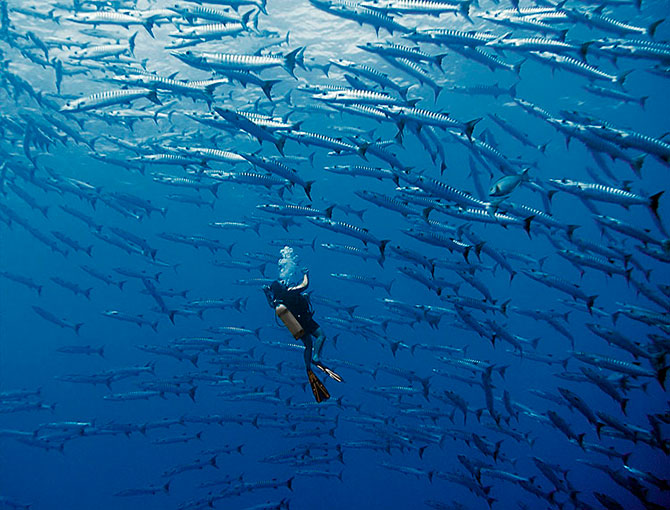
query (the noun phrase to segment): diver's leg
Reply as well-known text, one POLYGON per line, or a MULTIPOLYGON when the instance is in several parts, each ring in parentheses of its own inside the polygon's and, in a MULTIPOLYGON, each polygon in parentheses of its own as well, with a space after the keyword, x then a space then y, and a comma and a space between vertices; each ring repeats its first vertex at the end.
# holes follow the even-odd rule
POLYGON ((314 353, 312 359, 314 363, 320 363, 321 353, 326 337, 321 328, 320 327, 315 330, 313 334, 315 338, 314 343, 314 353))
POLYGON ((307 334, 301 338, 305 346, 304 359, 307 372, 311 369, 312 355, 313 347, 313 343, 311 335, 307 334))

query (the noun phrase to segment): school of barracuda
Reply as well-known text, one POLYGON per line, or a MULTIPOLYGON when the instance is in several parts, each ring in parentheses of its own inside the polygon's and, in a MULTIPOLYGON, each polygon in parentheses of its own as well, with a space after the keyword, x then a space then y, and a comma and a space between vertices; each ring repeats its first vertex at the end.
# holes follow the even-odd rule
MULTIPOLYGON (((44 348, 80 369, 51 374, 48 387, 11 386, 0 376, 0 442, 27 459, 39 453, 78 474, 73 442, 90 446, 110 435, 114 450, 131 441, 153 444, 158 452, 184 447, 189 462, 161 456, 162 466, 146 466, 133 486, 110 486, 99 498, 121 508, 303 508, 302 483, 332 485, 331 495, 346 491, 361 451, 391 484, 413 483, 408 502, 428 508, 662 509, 669 504, 667 373, 670 348, 670 236, 665 227, 670 142, 643 122, 611 122, 589 108, 596 102, 657 122, 667 98, 641 95, 636 86, 655 80, 666 89, 670 72, 669 22, 649 12, 670 12, 668 3, 624 0, 505 1, 350 0, 1 0, 0 5, 2 67, 0 238, 4 251, 49 252, 49 279, 36 278, 28 267, 1 264, 2 295, 26 300, 20 322, 52 332, 44 348), (329 386, 334 398, 318 406, 308 394, 299 350, 265 305, 259 288, 274 279, 280 249, 287 244, 311 261, 312 301, 328 337, 327 358, 346 380, 329 386), (578 87, 584 100, 536 101, 543 80, 578 87), (265 434, 282 434, 260 457, 248 459, 247 444, 226 441, 234 427, 261 443, 265 434), (175 410, 158 420, 144 421, 137 410, 166 399, 175 410), (82 397, 74 415, 53 397, 61 387, 75 404, 89 385, 96 396, 93 407, 82 397), (103 330, 131 342, 131 356, 115 354, 118 345, 96 342, 103 330), (238 460, 274 473, 267 479, 237 468, 238 460), (206 294, 197 292, 196 270, 216 283, 206 294), (349 297, 342 300, 319 290, 327 280, 349 297), (550 445, 575 460, 568 465, 547 452, 550 445), (469 70, 482 78, 478 86, 462 77, 469 70), (528 372, 522 391, 508 389, 528 372), (318 34, 301 41, 307 24, 318 34)), ((74 494, 50 501, 48 490, 27 493, 2 484, 0 508, 76 508, 74 494)), ((5 333, 0 341, 7 346, 24 340, 5 333)), ((9 452, 2 464, 19 462, 9 452)))

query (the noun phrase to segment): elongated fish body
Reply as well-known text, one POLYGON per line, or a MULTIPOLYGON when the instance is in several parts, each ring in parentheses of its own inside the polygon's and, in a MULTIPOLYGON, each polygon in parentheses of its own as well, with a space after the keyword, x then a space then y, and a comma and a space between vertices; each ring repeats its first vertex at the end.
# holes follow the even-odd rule
POLYGON ((389 179, 393 180, 396 179, 395 174, 389 170, 383 168, 352 165, 351 166, 345 165, 337 165, 324 167, 325 171, 341 175, 358 176, 371 177, 380 180, 389 179))
POLYGON ((8 272, 9 271, 0 270, 0 275, 7 279, 23 285, 29 288, 37 291, 38 295, 41 295, 42 290, 43 286, 39 285, 30 278, 21 275, 8 272))
POLYGON ((395 82, 386 74, 368 65, 347 60, 341 59, 331 59, 330 63, 335 66, 359 76, 373 81, 379 84, 382 88, 395 90, 404 98, 406 98, 407 88, 400 85, 395 82))
POLYGON ((385 250, 388 240, 379 240, 365 229, 348 224, 347 223, 334 221, 326 218, 308 218, 310 222, 311 222, 318 226, 359 239, 366 245, 369 243, 377 245, 383 257, 385 250))
POLYGON ((608 81, 622 86, 629 72, 625 72, 618 75, 611 75, 591 65, 572 57, 564 55, 559 55, 545 51, 530 51, 528 55, 542 62, 549 64, 552 68, 563 69, 583 76, 592 81, 599 80, 608 81))
POLYGON ((357 47, 366 51, 384 56, 385 55, 393 57, 404 58, 415 61, 422 62, 430 62, 440 67, 446 54, 431 55, 423 51, 418 47, 413 47, 405 46, 391 42, 381 43, 375 43, 369 42, 363 45, 357 47))
POLYGON ((486 43, 484 47, 491 47, 501 51, 538 52, 549 52, 554 54, 569 53, 574 53, 579 51, 579 47, 558 40, 539 37, 521 38, 513 38, 504 36, 500 38, 486 43))
POLYGON ((59 318, 52 313, 38 306, 32 306, 33 310, 44 319, 57 325, 60 327, 68 329, 73 329, 77 335, 79 331, 83 323, 72 323, 64 319, 59 318))
POLYGON ((586 183, 570 180, 565 179, 550 179, 549 181, 552 185, 560 190, 588 199, 613 203, 625 206, 632 205, 644 205, 650 207, 655 214, 658 209, 658 203, 663 191, 652 197, 646 197, 624 190, 593 183, 586 183))
POLYGON ((667 240, 661 240, 653 237, 648 229, 643 229, 612 217, 600 215, 596 215, 594 218, 599 224, 628 236, 632 237, 641 241, 645 244, 651 244, 660 246, 666 250, 669 248, 667 240))
POLYGON ((168 34, 172 37, 186 39, 195 39, 204 41, 221 38, 227 36, 235 36, 243 32, 245 29, 244 24, 234 22, 232 23, 218 23, 207 25, 201 25, 187 28, 168 34))
POLYGON ((589 84, 584 87, 584 89, 596 95, 607 98, 614 99, 621 101, 639 104, 644 110, 648 96, 637 97, 623 91, 607 87, 603 87, 593 84, 589 84))
POLYGON ((258 71, 274 67, 282 67, 294 77, 293 73, 296 63, 296 59, 304 48, 299 48, 283 56, 251 55, 224 53, 214 53, 208 52, 196 53, 189 50, 185 52, 173 52, 173 55, 186 63, 204 69, 215 70, 233 70, 258 71))
POLYGON ((446 129, 454 129, 465 132, 468 137, 471 136, 474 127, 479 120, 478 119, 465 123, 452 118, 448 115, 443 113, 412 107, 398 106, 388 106, 381 109, 393 118, 401 120, 408 120, 416 122, 423 125, 430 125, 446 129))
POLYGON ((401 70, 419 81, 419 83, 430 86, 434 92, 434 99, 436 100, 442 88, 421 65, 413 60, 401 57, 390 57, 384 56, 385 60, 395 67, 401 70))
POLYGON ((529 277, 545 285, 567 293, 575 299, 585 302, 590 311, 597 296, 588 296, 583 292, 579 286, 561 278, 556 277, 547 273, 533 269, 529 270, 524 269, 522 272, 529 277))
POLYGON ((332 273, 331 276, 337 279, 344 280, 365 285, 373 289, 379 287, 384 288, 390 295, 390 290, 392 282, 387 283, 379 280, 373 277, 368 277, 357 275, 348 274, 342 273, 332 273))
POLYGON ((386 105, 400 105, 405 104, 404 100, 382 93, 364 90, 348 89, 343 90, 337 90, 320 93, 313 96, 314 99, 326 102, 331 102, 347 104, 357 104, 377 106, 386 105))
POLYGON ((364 190, 355 192, 356 195, 365 200, 377 205, 400 213, 404 216, 413 215, 418 215, 419 211, 411 207, 404 201, 385 196, 385 195, 367 190, 364 190))
POLYGON ((406 36, 409 40, 432 43, 442 45, 452 45, 473 47, 482 46, 491 41, 497 39, 496 35, 482 32, 466 32, 450 29, 418 29, 406 36))
POLYGON ((437 180, 425 175, 414 175, 408 172, 404 172, 400 174, 402 179, 432 195, 463 206, 472 206, 482 208, 486 208, 487 204, 465 192, 457 189, 443 182, 437 180))
POLYGON ((597 367, 602 369, 606 369, 638 377, 651 377, 655 378, 657 374, 650 370, 637 365, 612 358, 581 352, 574 352, 573 356, 583 362, 597 367))
POLYGON ((93 95, 68 102, 61 108, 60 112, 78 112, 97 109, 109 106, 131 102, 141 98, 146 98, 155 103, 161 104, 154 90, 142 89, 128 89, 126 90, 115 90, 93 94, 93 95))
POLYGON ((663 19, 653 23, 648 27, 642 27, 631 25, 597 13, 592 11, 584 11, 576 9, 566 9, 564 12, 571 18, 578 22, 585 23, 587 26, 622 35, 626 35, 635 34, 653 36, 657 27, 663 19))
POLYGON ((309 207, 305 207, 288 204, 283 205, 273 204, 260 204, 255 206, 262 211, 272 214, 287 216, 325 217, 329 219, 332 215, 332 210, 335 206, 332 206, 325 210, 320 210, 309 207))
POLYGON ((613 264, 606 259, 602 259, 597 257, 567 250, 560 250, 558 254, 573 263, 580 271, 584 272, 583 268, 584 266, 593 268, 604 272, 610 276, 614 274, 623 276, 629 281, 632 269, 627 269, 621 266, 617 266, 613 264))
POLYGON ((597 135, 626 148, 635 148, 656 156, 666 164, 670 164, 670 144, 660 139, 656 138, 633 131, 617 129, 605 126, 588 127, 588 129, 597 135))
POLYGON ((445 13, 462 13, 467 16, 470 6, 470 2, 466 2, 445 3, 427 0, 366 0, 361 3, 362 6, 389 14, 413 14, 438 16, 445 13))
POLYGON ((96 27, 100 25, 118 25, 127 28, 134 25, 140 25, 144 26, 148 33, 153 37, 152 28, 154 22, 150 19, 144 19, 140 16, 124 13, 117 11, 101 11, 87 12, 81 11, 65 17, 67 20, 75 23, 82 24, 92 25, 96 27))
POLYGON ((289 181, 293 184, 297 184, 305 189, 305 193, 311 201, 311 198, 310 194, 313 181, 307 182, 300 177, 297 171, 285 165, 280 161, 259 157, 251 154, 243 155, 243 157, 252 164, 268 171, 280 177, 289 181))
POLYGON ((144 87, 151 89, 164 90, 191 97, 202 98, 212 100, 212 94, 215 88, 229 82, 224 78, 210 80, 186 82, 147 73, 130 74, 115 76, 110 79, 130 85, 144 87))

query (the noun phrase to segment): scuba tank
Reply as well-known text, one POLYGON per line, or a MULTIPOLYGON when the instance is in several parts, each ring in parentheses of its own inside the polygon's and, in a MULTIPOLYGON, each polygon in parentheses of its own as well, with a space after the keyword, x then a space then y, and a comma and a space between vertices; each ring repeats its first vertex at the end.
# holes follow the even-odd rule
POLYGON ((289 330, 295 339, 300 339, 305 333, 303 328, 295 317, 292 313, 284 304, 280 304, 275 308, 276 314, 282 321, 289 330))

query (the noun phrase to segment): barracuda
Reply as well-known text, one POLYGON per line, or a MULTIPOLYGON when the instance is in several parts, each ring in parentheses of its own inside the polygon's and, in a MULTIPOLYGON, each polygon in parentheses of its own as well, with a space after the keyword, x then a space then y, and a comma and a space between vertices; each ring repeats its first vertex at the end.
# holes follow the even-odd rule
POLYGON ((221 183, 217 182, 209 183, 200 181, 193 179, 181 177, 176 177, 163 174, 153 174, 152 179, 156 182, 163 184, 174 186, 192 188, 199 190, 202 189, 207 189, 217 198, 218 188, 221 183))
POLYGON ((240 21, 240 16, 227 9, 222 9, 201 5, 194 5, 177 3, 170 7, 168 9, 182 16, 191 22, 195 19, 202 19, 220 22, 222 23, 231 22, 236 22, 240 21))
POLYGON ((127 44, 121 44, 121 43, 97 46, 89 46, 74 51, 69 57, 70 59, 83 60, 89 59, 94 60, 123 55, 134 56, 135 40, 137 33, 136 31, 128 40, 127 44))
POLYGON ((245 117, 256 124, 270 131, 289 130, 298 130, 301 122, 295 123, 288 122, 283 118, 266 115, 262 115, 262 114, 237 110, 236 113, 245 117))
POLYGON ((378 36, 380 28, 386 29, 392 36, 394 31, 402 33, 406 33, 411 32, 411 29, 396 22, 390 17, 376 10, 364 7, 361 3, 347 2, 337 3, 328 1, 316 0, 309 0, 312 4, 329 12, 338 16, 355 21, 359 23, 367 23, 373 27, 378 36))
POLYGON ((200 41, 207 41, 221 38, 227 36, 236 36, 245 31, 246 24, 253 11, 248 11, 240 22, 224 23, 219 23, 207 25, 201 25, 184 29, 168 34, 171 38, 194 39, 200 41))
POLYGON ((632 205, 644 205, 650 208, 654 215, 658 216, 659 201, 664 192, 662 191, 649 197, 645 197, 625 190, 594 183, 586 183, 563 178, 564 179, 549 179, 550 183, 559 190, 567 192, 583 198, 612 203, 625 206, 632 205))
POLYGON ((399 122, 404 121, 413 121, 423 125, 430 125, 446 129, 456 129, 464 132, 470 139, 475 126, 482 118, 478 118, 464 123, 454 119, 447 114, 413 107, 397 106, 387 106, 380 109, 399 122))
POLYGON ((281 205, 275 204, 260 204, 255 207, 263 211, 271 214, 295 217, 303 216, 310 217, 320 217, 331 218, 334 205, 322 210, 314 209, 310 207, 305 207, 288 204, 281 205))
POLYGON ((507 27, 524 29, 542 33, 553 33, 561 36, 565 35, 566 30, 561 27, 556 27, 545 22, 541 17, 537 17, 533 15, 523 15, 524 8, 517 12, 500 11, 477 13, 476 17, 486 21, 507 27))
POLYGON ((442 53, 435 55, 431 55, 423 51, 418 47, 413 47, 405 46, 391 42, 375 43, 369 42, 362 45, 358 45, 358 48, 376 54, 404 58, 419 62, 431 62, 441 68, 442 62, 448 53, 442 53))
POLYGON ((384 256, 386 246, 389 241, 387 240, 380 240, 369 233, 367 229, 362 228, 343 222, 339 222, 324 218, 308 218, 309 221, 320 227, 356 238, 362 241, 366 247, 368 243, 377 245, 382 256, 384 256))
POLYGON ((311 201, 311 187, 315 181, 304 181, 299 175, 297 171, 286 166, 281 161, 265 158, 251 154, 247 154, 242 156, 253 165, 264 169, 280 177, 300 186, 304 189, 306 195, 311 201))
POLYGON ((598 296, 597 295, 589 296, 580 288, 580 286, 571 282, 541 271, 533 269, 523 269, 522 272, 527 276, 549 287, 557 289, 570 295, 573 299, 584 301, 589 312, 593 306, 595 300, 598 296))
POLYGON ((384 93, 365 90, 353 89, 343 89, 323 92, 312 95, 314 99, 326 102, 330 102, 346 104, 356 104, 371 105, 377 107, 384 105, 403 105, 407 102, 384 93))
POLYGON ((559 250, 558 254, 570 262, 584 275, 584 266, 593 268, 603 272, 610 276, 617 274, 625 277, 627 281, 630 281, 632 268, 627 269, 623 267, 614 265, 608 260, 568 250, 559 250))
POLYGON ((69 101, 60 109, 61 112, 70 113, 92 110, 108 106, 132 102, 138 99, 145 98, 157 104, 162 105, 157 95, 155 90, 139 89, 129 89, 125 90, 115 90, 98 93, 78 99, 69 101))
POLYGON ((195 53, 189 50, 185 52, 174 52, 171 54, 189 65, 197 67, 216 71, 221 70, 234 70, 257 71, 274 67, 283 67, 291 76, 295 78, 294 70, 297 63, 301 63, 301 55, 305 48, 300 47, 285 55, 270 56, 204 52, 200 53, 195 53))
POLYGON ((331 137, 317 133, 294 130, 285 134, 286 137, 305 145, 312 145, 321 147, 335 151, 337 153, 354 153, 358 152, 357 147, 338 138, 331 137))
POLYGON ((463 206, 471 206, 486 209, 488 204, 474 197, 468 193, 457 189, 447 184, 425 175, 415 175, 407 171, 399 172, 400 178, 421 189, 432 196, 438 197, 463 206))
POLYGON ((574 8, 570 9, 564 9, 563 12, 574 21, 581 22, 592 28, 598 28, 602 30, 623 35, 636 34, 645 35, 653 37, 657 28, 665 19, 658 20, 654 22, 648 27, 642 27, 631 25, 601 14, 604 5, 591 11, 587 11, 574 8))
POLYGON ((227 163, 233 165, 242 164, 246 164, 247 160, 240 154, 213 148, 199 147, 190 147, 176 146, 175 150, 190 157, 227 163))
POLYGON ((149 89, 163 90, 186 96, 200 99, 204 99, 210 104, 213 100, 212 94, 216 88, 229 82, 226 78, 200 81, 180 81, 148 73, 136 73, 134 74, 119 75, 109 78, 113 81, 124 83, 128 85, 145 87, 149 89))
POLYGON ((115 11, 101 11, 85 12, 81 11, 65 17, 66 20, 81 24, 88 24, 96 27, 99 25, 119 25, 127 28, 133 25, 143 25, 152 38, 154 36, 152 31, 153 21, 150 19, 145 20, 140 17, 115 11))
POLYGON ((397 179, 394 173, 387 169, 383 168, 352 165, 336 165, 334 166, 327 166, 323 168, 326 171, 341 175, 358 176, 371 177, 379 180, 390 179, 396 181, 397 179))
MULTIPOLYGON (((600 86, 593 84, 589 84, 583 87, 584 89, 596 95, 629 103, 636 103, 640 105, 644 110, 648 96, 637 97, 620 90, 600 86)), ((667 57, 670 59, 670 52, 667 57)))
POLYGON ((363 78, 366 78, 377 83, 383 88, 388 88, 396 91, 402 98, 406 99, 408 87, 404 87, 399 85, 386 74, 370 66, 349 60, 338 58, 336 59, 329 59, 331 64, 363 78))
MULTIPOLYGON (((406 58, 392 57, 384 56, 384 59, 392 65, 397 68, 418 80, 422 84, 430 86, 433 90, 434 94, 434 99, 436 102, 442 88, 421 65, 414 61, 406 58)), ((416 103, 413 100, 409 102, 412 105, 416 103)))
POLYGON ((660 240, 651 236, 649 230, 640 228, 612 217, 601 215, 595 215, 594 218, 598 223, 606 227, 643 242, 645 245, 649 244, 658 245, 668 252, 670 249, 670 240, 660 240))
POLYGON ((384 288, 390 296, 390 291, 393 281, 389 282, 383 282, 374 277, 368 276, 364 276, 340 273, 331 273, 331 276, 337 279, 342 280, 348 281, 361 284, 369 287, 373 289, 378 288, 384 288))
POLYGON ((602 125, 597 126, 587 126, 589 130, 598 136, 604 138, 625 148, 635 148, 644 151, 657 157, 666 164, 670 164, 670 144, 663 141, 663 140, 630 130, 624 130, 602 125))
POLYGON ((471 1, 440 2, 425 0, 366 0, 361 3, 362 6, 382 12, 386 14, 421 14, 434 16, 438 17, 442 14, 448 13, 461 14, 467 18, 471 4, 471 1))
POLYGON ((244 131, 245 131, 258 140, 260 145, 264 141, 268 141, 274 144, 279 152, 283 154, 285 139, 276 136, 268 130, 257 124, 251 119, 232 110, 215 107, 215 111, 224 119, 233 125, 244 131))
POLYGON ((483 32, 466 32, 450 29, 434 28, 436 29, 417 29, 403 37, 416 41, 432 43, 440 45, 454 45, 474 47, 482 46, 491 41, 497 39, 495 35, 483 32))
POLYGON ((593 66, 575 58, 564 55, 559 55, 545 51, 530 51, 528 55, 541 62, 548 64, 554 69, 563 69, 584 76, 590 80, 599 80, 608 81, 623 86, 624 82, 631 71, 626 71, 618 75, 614 75, 608 74, 593 66))
POLYGON ((376 260, 383 268, 383 263, 384 259, 369 252, 352 246, 335 244, 333 243, 322 243, 320 246, 328 250, 339 253, 356 256, 365 260, 371 259, 376 260))
POLYGON ((539 37, 521 38, 512 38, 510 32, 494 40, 486 43, 485 47, 491 47, 497 50, 506 51, 515 51, 528 52, 532 51, 539 52, 549 52, 554 54, 558 54, 568 52, 578 52, 580 47, 563 42, 565 41, 539 37))

